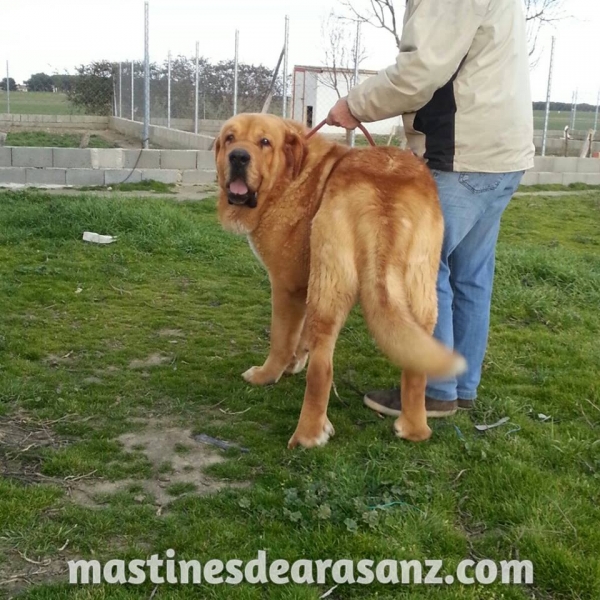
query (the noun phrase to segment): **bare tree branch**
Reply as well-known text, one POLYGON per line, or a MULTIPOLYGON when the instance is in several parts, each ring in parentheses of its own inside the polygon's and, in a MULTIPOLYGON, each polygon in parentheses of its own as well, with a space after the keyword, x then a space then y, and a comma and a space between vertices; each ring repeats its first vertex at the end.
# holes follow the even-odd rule
MULTIPOLYGON (((360 4, 359 0, 340 0, 342 4, 350 15, 349 19, 361 21, 388 32, 392 35, 399 52, 401 47, 401 33, 402 23, 400 17, 403 10, 404 3, 399 0, 369 0, 370 9, 356 8, 360 4)), ((564 9, 567 0, 523 0, 527 25, 527 30, 530 56, 533 62, 538 48, 540 33, 546 26, 567 17, 564 9)))
POLYGON ((389 32, 394 37, 397 48, 400 52, 400 39, 401 31, 398 26, 398 20, 397 15, 400 14, 394 5, 393 0, 369 0, 371 9, 365 12, 359 11, 354 4, 354 0, 341 0, 341 4, 351 13, 351 20, 364 22, 389 32))
MULTIPOLYGON (((324 49, 324 71, 318 76, 322 84, 334 90, 339 98, 346 94, 353 84, 355 59, 355 38, 346 23, 332 12, 322 24, 321 31, 324 49)), ((358 57, 358 64, 364 61, 367 55, 361 46, 358 57)))
POLYGON ((567 17, 564 8, 565 4, 565 0, 524 0, 525 15, 527 28, 529 51, 532 66, 535 66, 539 58, 538 45, 540 34, 548 25, 567 17))

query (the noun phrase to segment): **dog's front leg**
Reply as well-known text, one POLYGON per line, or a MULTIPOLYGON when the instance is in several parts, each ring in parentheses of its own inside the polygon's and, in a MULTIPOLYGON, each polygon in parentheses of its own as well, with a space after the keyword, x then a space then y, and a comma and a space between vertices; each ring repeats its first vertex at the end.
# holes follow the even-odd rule
POLYGON ((265 385, 277 382, 293 359, 298 346, 306 312, 306 290, 291 292, 283 286, 272 282, 272 309, 271 332, 271 343, 269 355, 262 367, 252 367, 243 374, 244 379, 253 385, 265 385))

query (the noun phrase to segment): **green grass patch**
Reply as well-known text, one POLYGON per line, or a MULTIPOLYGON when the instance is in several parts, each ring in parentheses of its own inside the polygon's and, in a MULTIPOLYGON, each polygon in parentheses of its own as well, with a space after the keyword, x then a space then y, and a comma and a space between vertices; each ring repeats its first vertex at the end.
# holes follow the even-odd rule
POLYGON ((81 191, 105 191, 109 188, 115 192, 133 192, 138 191, 153 192, 163 194, 175 194, 175 184, 165 183, 153 180, 144 180, 140 182, 131 182, 109 185, 111 186, 88 186, 80 188, 81 191))
MULTIPOLYGON (((53 133, 41 131, 29 132, 17 132, 8 132, 6 143, 7 146, 49 147, 72 148, 79 148, 80 143, 82 138, 82 134, 75 134, 53 133)), ((112 148, 117 147, 114 143, 106 140, 102 137, 98 135, 91 135, 88 146, 90 148, 112 148)))
MULTIPOLYGON (((528 559, 534 563, 535 586, 339 586, 333 598, 486 600, 575 599, 596 600, 600 595, 600 344, 600 194, 555 198, 526 196, 513 200, 506 213, 499 243, 489 351, 476 410, 433 422, 434 436, 428 443, 413 445, 394 438, 391 420, 382 420, 363 407, 359 391, 394 385, 400 373, 376 350, 358 309, 353 311, 337 343, 334 377, 339 398, 332 394, 329 413, 337 434, 325 448, 290 452, 285 445, 295 427, 304 391, 305 375, 284 378, 275 386, 257 389, 245 384, 239 374, 267 356, 270 307, 269 279, 243 239, 220 231, 213 202, 177 203, 164 199, 69 197, 27 192, 2 192, 0 200, 0 429, 13 420, 21 439, 28 435, 25 421, 38 425, 40 438, 30 436, 17 456, 4 437, 0 462, 0 572, 5 578, 30 567, 20 556, 63 563, 69 558, 141 558, 173 548, 182 559, 251 559, 264 548, 271 559, 444 559, 447 573, 463 558, 528 559), (211 477, 250 484, 201 497, 188 485, 170 484, 173 502, 161 515, 143 493, 142 481, 152 473, 141 444, 128 451, 116 441, 121 434, 141 430, 145 418, 167 429, 174 424, 239 444, 250 451, 227 450, 225 460, 206 469, 211 477), (129 482, 126 489, 93 508, 73 502, 62 486, 27 477, 30 472, 69 481, 82 477, 129 482), (117 235, 119 241, 105 248, 80 241, 84 229, 117 235), (506 415, 510 424, 481 435, 473 424, 493 422, 506 415)), ((242 586, 159 587, 156 598, 317 599, 331 586, 242 586)), ((138 599, 151 597, 153 585, 74 587, 58 581, 40 581, 22 592, 25 599, 138 599)), ((178 441, 173 461, 163 464, 164 481, 187 452, 178 441)))
MULTIPOLYGON (((10 92, 10 112, 13 114, 36 114, 59 115, 84 114, 80 109, 73 106, 68 100, 66 94, 47 92, 10 92)), ((0 113, 7 112, 7 93, 0 91, 0 113)))
MULTIPOLYGON (((373 140, 377 146, 384 146, 388 145, 389 136, 390 135, 372 134, 373 140)), ((368 146, 369 143, 365 136, 357 132, 356 136, 355 141, 357 147, 361 147, 368 146)), ((392 146, 398 147, 400 143, 400 139, 396 136, 393 136, 389 145, 392 146)))
POLYGON ((520 186, 519 191, 522 192, 542 192, 546 191, 559 192, 586 191, 593 191, 600 190, 600 185, 594 185, 582 183, 572 183, 567 185, 557 184, 537 184, 526 186, 520 186))
MULTIPOLYGON (((556 131, 562 131, 567 126, 571 126, 571 110, 565 111, 551 111, 549 118, 549 130, 556 131)), ((595 115, 593 111, 590 112, 578 111, 576 117, 575 130, 586 130, 594 128, 595 115)), ((545 117, 545 110, 534 110, 534 128, 541 131, 544 127, 545 117)))

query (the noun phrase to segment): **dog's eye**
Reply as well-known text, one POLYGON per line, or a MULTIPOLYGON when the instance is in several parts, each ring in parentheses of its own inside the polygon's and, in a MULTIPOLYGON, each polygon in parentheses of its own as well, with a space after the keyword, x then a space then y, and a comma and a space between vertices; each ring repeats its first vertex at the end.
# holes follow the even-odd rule
POLYGON ((225 139, 226 144, 227 143, 230 143, 234 141, 234 135, 232 134, 228 134, 225 139))
POLYGON ((263 147, 267 147, 271 145, 270 141, 266 138, 262 138, 260 141, 260 145, 263 147))

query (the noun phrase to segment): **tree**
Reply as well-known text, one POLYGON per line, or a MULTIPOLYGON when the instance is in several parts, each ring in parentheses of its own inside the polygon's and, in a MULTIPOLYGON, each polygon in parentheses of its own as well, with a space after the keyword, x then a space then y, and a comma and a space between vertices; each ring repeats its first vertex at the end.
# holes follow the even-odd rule
MULTIPOLYGON (((115 95, 119 93, 118 72, 118 63, 99 61, 77 67, 77 74, 61 81, 60 86, 64 86, 69 100, 74 106, 83 109, 86 114, 110 115, 114 109, 115 95)), ((212 65, 206 58, 199 58, 199 118, 220 119, 231 117, 233 109, 233 61, 223 61, 212 65)), ((193 119, 195 111, 195 59, 179 55, 171 62, 171 114, 173 118, 193 119)), ((251 65, 240 63, 238 67, 238 112, 259 112, 268 93, 273 75, 273 70, 261 65, 251 65)), ((150 67, 150 112, 152 117, 165 116, 167 111, 168 62, 152 63, 150 67)), ((144 90, 143 65, 137 62, 134 66, 136 108, 143 105, 144 90)), ((128 64, 123 72, 124 98, 131 93, 130 83, 131 71, 128 64)), ((280 105, 282 101, 282 88, 281 79, 277 79, 274 90, 274 101, 280 105)))
MULTIPOLYGON (((342 3, 350 13, 352 19, 357 19, 389 32, 394 38, 398 51, 401 46, 400 42, 402 25, 403 3, 392 0, 369 0, 370 7, 367 11, 359 10, 356 6, 354 0, 342 0, 342 3)), ((530 57, 536 53, 540 34, 548 25, 561 19, 565 18, 564 7, 566 0, 523 0, 527 27, 530 57)))
POLYGON ((68 99, 73 105, 84 110, 85 114, 100 115, 108 115, 112 113, 114 94, 114 77, 117 68, 114 63, 107 61, 96 61, 86 65, 82 65, 76 68, 77 75, 71 81, 70 89, 66 91, 68 99))
POLYGON ((399 10, 395 5, 393 0, 369 0, 370 10, 364 11, 357 9, 352 0, 343 0, 342 3, 349 11, 352 19, 367 23, 377 28, 383 29, 393 36, 398 50, 400 51, 401 45, 401 31, 402 25, 401 16, 403 12, 403 5, 399 10))
POLYGON ((29 91, 34 92, 53 92, 53 81, 51 76, 44 73, 36 73, 31 76, 30 79, 25 82, 27 86, 29 91))
POLYGON ((57 73, 52 76, 52 81, 53 85, 58 91, 62 93, 66 93, 70 91, 77 77, 76 75, 62 74, 57 73))
POLYGON ((525 7, 525 13, 527 25, 527 31, 529 47, 529 53, 532 58, 532 65, 536 63, 537 59, 533 57, 537 54, 540 34, 548 25, 565 18, 564 5, 566 0, 523 0, 525 7))
MULTIPOLYGON (((230 60, 212 64, 202 56, 199 60, 199 118, 220 119, 231 117, 233 109, 233 84, 234 62, 230 60)), ((171 63, 171 114, 173 118, 194 118, 195 106, 195 75, 196 71, 195 58, 179 56, 171 63)), ((261 65, 251 65, 240 63, 238 67, 238 112, 260 112, 264 101, 268 94, 273 76, 273 70, 261 65)), ((151 65, 151 114, 166 114, 167 96, 167 63, 160 65, 151 65)), ((281 103, 282 86, 279 79, 275 85, 274 93, 275 99, 281 103)))
MULTIPOLYGON (((9 81, 9 90, 12 91, 17 91, 17 85, 15 80, 11 77, 8 81, 9 81)), ((6 91, 6 78, 5 78, 0 81, 0 91, 6 91)))
MULTIPOLYGON (((347 23, 331 12, 327 19, 322 23, 321 32, 324 49, 324 71, 318 76, 322 84, 334 90, 339 98, 346 95, 354 83, 354 77, 356 44, 355 31, 350 31, 347 23)), ((358 65, 365 59, 365 51, 359 47, 358 65)))

